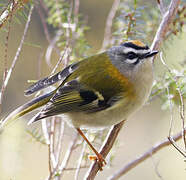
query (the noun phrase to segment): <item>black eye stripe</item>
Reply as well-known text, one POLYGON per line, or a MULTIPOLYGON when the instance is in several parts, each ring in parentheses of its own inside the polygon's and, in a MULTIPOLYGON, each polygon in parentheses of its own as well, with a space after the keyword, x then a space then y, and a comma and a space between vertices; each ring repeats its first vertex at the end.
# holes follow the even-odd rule
POLYGON ((128 52, 126 55, 128 59, 134 59, 138 57, 138 55, 136 53, 132 52, 128 52))

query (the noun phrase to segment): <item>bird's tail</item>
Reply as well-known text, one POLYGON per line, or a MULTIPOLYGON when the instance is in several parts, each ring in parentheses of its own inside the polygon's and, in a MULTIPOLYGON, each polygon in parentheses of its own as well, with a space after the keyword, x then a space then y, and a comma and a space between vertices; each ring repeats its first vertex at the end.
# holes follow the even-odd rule
POLYGON ((36 98, 21 106, 16 109, 11 113, 4 119, 0 121, 0 128, 1 128, 7 125, 20 117, 21 117, 26 114, 42 106, 48 102, 50 100, 54 93, 54 91, 50 92, 50 93, 37 97, 36 98))

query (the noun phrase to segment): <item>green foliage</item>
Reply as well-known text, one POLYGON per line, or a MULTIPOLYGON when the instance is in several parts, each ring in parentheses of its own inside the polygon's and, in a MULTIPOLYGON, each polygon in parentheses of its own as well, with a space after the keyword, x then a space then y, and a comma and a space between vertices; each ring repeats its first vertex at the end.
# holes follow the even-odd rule
POLYGON ((180 97, 179 90, 184 100, 186 97, 186 69, 179 71, 175 69, 174 69, 170 71, 172 72, 166 72, 164 76, 159 78, 155 83, 152 90, 151 99, 158 97, 162 100, 162 109, 165 110, 169 109, 170 107, 170 99, 172 102, 172 106, 176 105, 180 105, 180 97))
POLYGON ((89 46, 86 40, 85 36, 85 32, 89 29, 85 24, 82 18, 81 14, 75 14, 74 7, 75 9, 74 4, 68 2, 70 1, 67 1, 63 0, 58 3, 57 2, 59 1, 54 1, 46 0, 44 1, 49 10, 48 15, 48 22, 56 31, 60 31, 62 32, 57 43, 58 47, 62 49, 63 52, 67 46, 68 47, 71 48, 71 52, 70 59, 72 62, 87 55, 88 53, 89 46))
POLYGON ((118 12, 118 16, 116 19, 114 26, 113 40, 113 44, 116 44, 123 41, 133 39, 139 39, 145 42, 146 43, 153 40, 151 39, 153 38, 152 34, 155 34, 155 31, 158 25, 158 20, 159 16, 158 12, 158 8, 154 8, 153 5, 146 3, 148 4, 144 6, 138 5, 141 3, 140 2, 136 0, 132 1, 127 0, 129 1, 124 1, 120 3, 120 6, 118 12), (146 8, 150 9, 152 10, 147 13, 146 8))
MULTIPOLYGON (((169 34, 173 34, 176 35, 180 32, 182 32, 183 27, 186 21, 186 6, 185 4, 181 4, 178 9, 177 15, 176 16, 172 24, 172 27, 170 29, 169 34)), ((186 1, 185 2, 186 4, 186 1)))
MULTIPOLYGON (((139 39, 146 43, 152 42, 153 39, 160 22, 160 11, 157 5, 158 4, 149 3, 147 2, 145 6, 142 0, 136 1, 138 0, 134 0, 132 1, 128 0, 120 3, 119 9, 118 11, 118 15, 115 21, 113 31, 114 31, 112 39, 112 44, 117 44, 123 41, 133 39, 139 39)), ((166 40, 171 34, 177 35, 177 33, 182 32, 182 29, 185 23, 186 17, 186 6, 184 2, 180 4, 177 15, 172 24, 171 27, 168 32, 167 35, 166 40)))

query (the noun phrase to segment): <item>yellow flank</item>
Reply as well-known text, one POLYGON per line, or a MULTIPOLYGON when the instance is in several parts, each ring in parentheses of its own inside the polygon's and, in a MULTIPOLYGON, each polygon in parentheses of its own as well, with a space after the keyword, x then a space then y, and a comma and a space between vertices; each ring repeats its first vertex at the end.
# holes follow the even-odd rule
POLYGON ((113 64, 109 62, 107 66, 106 64, 107 71, 109 74, 113 79, 117 79, 118 83, 123 87, 124 90, 125 88, 125 93, 124 91, 125 95, 127 92, 127 96, 131 98, 134 98, 135 96, 133 84, 125 77, 124 76, 117 68, 112 65, 113 64), (127 91, 126 89, 127 87, 127 91))
POLYGON ((138 40, 130 40, 132 41, 128 41, 138 46, 145 47, 146 45, 140 41, 138 40))

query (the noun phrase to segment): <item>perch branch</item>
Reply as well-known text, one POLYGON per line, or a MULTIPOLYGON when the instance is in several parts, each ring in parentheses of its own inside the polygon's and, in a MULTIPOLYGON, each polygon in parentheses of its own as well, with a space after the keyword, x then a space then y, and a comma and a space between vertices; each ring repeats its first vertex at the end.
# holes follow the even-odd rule
MULTIPOLYGON (((102 147, 101 146, 100 154, 105 158, 110 151, 119 133, 123 126, 124 122, 125 121, 123 121, 118 124, 112 127, 112 128, 109 132, 102 147)), ((88 180, 93 180, 95 177, 100 168, 99 167, 99 166, 97 162, 94 162, 91 166, 89 170, 86 175, 85 179, 88 180)))
POLYGON ((172 0, 167 11, 165 12, 161 22, 154 38, 153 42, 151 46, 151 49, 156 50, 158 50, 160 47, 160 45, 164 39, 171 23, 172 23, 174 17, 175 17, 178 7, 180 3, 180 0, 172 0))
MULTIPOLYGON (((128 163, 124 166, 118 171, 112 175, 112 176, 107 179, 109 180, 116 180, 118 179, 125 174, 138 165, 142 162, 144 161, 162 149, 170 145, 171 145, 171 143, 168 138, 167 138, 162 141, 158 143, 141 155, 135 159, 128 163)), ((182 131, 177 134, 173 136, 174 141, 177 141, 182 138, 182 131)), ((186 132, 186 128, 185 126, 185 130, 186 132)))

